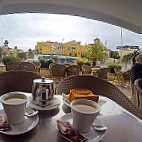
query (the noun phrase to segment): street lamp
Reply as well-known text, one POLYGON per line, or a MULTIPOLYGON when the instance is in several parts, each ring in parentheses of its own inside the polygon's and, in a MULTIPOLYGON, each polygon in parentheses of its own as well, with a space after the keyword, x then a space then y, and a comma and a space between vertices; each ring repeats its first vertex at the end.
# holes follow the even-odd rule
POLYGON ((2 37, 1 50, 1 65, 2 63, 3 51, 3 37, 2 37))
POLYGON ((120 51, 121 49, 120 54, 120 63, 122 63, 122 51, 123 41, 122 37, 123 39, 123 35, 122 26, 121 29, 121 46, 120 51))

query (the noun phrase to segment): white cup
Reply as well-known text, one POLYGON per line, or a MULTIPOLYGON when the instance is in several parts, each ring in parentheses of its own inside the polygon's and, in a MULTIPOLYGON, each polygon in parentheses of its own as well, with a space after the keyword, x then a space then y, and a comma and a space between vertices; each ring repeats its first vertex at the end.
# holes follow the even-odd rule
POLYGON ((71 108, 73 119, 73 128, 77 130, 77 131, 81 133, 85 133, 89 131, 91 126, 92 126, 92 124, 96 117, 100 111, 101 109, 99 105, 95 102, 90 100, 84 99, 77 99, 71 102, 71 108))
POLYGON ((8 118, 9 123, 13 125, 17 125, 22 123, 22 121, 23 123, 25 119, 24 117, 25 113, 25 109, 27 101, 27 99, 26 95, 23 94, 25 93, 15 92, 9 92, 11 93, 7 93, 1 96, 0 99, 0 100, 2 104, 6 114, 8 118))

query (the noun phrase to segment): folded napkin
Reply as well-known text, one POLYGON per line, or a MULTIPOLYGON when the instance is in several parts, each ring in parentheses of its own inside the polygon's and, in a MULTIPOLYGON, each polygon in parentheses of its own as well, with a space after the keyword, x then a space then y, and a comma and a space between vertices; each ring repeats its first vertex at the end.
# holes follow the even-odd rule
POLYGON ((9 122, 8 124, 8 119, 6 115, 4 114, 5 115, 0 115, 0 131, 6 131, 11 129, 9 122))
POLYGON ((57 121, 57 125, 62 135, 64 135, 64 137, 65 137, 71 141, 74 142, 85 142, 88 140, 86 138, 81 135, 75 130, 74 130, 69 122, 62 122, 58 120, 57 121))

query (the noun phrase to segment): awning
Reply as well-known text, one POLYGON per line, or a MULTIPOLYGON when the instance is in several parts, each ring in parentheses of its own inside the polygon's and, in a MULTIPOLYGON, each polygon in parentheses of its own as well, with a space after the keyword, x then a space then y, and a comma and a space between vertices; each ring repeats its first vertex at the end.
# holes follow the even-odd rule
POLYGON ((0 0, 0 14, 21 13, 26 13, 30 12, 35 13, 50 13, 74 15, 85 17, 102 21, 115 25, 117 25, 125 28, 138 33, 142 33, 142 5, 142 1, 140 0, 0 0))

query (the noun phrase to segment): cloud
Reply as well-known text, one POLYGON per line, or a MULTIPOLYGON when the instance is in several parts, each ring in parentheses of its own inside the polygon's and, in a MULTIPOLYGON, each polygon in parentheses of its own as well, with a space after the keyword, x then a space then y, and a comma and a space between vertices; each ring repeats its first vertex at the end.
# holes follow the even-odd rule
MULTIPOLYGON (((46 41, 48 40, 61 42, 63 38, 65 42, 73 40, 80 41, 83 43, 81 44, 89 43, 93 43, 93 41, 97 36, 104 44, 107 39, 107 48, 114 50, 116 49, 116 46, 121 45, 121 39, 120 32, 121 28, 116 26, 112 25, 99 21, 89 19, 76 16, 63 15, 55 14, 30 14, 26 13, 28 14, 21 14, 1 15, 0 18, 0 31, 1 39, 4 38, 4 40, 8 40, 9 42, 9 46, 13 48, 16 46, 20 49, 28 50, 29 48, 34 49, 37 42, 40 41, 46 41)), ((125 29, 123 29, 123 45, 137 45, 141 47, 142 47, 142 35, 137 34, 132 32, 125 29)), ((0 46, 2 41, 0 39, 0 46)))

